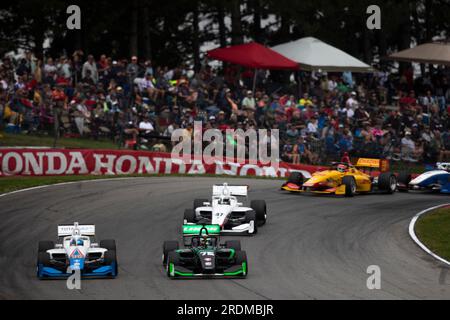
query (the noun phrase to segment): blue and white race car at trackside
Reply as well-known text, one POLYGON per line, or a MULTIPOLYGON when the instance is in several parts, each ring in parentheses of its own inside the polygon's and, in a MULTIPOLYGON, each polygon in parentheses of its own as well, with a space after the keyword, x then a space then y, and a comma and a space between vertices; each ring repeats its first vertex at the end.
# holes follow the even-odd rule
POLYGON ((62 243, 56 244, 51 241, 43 241, 39 242, 37 269, 37 275, 39 279, 58 279, 70 277, 74 272, 78 272, 82 278, 115 278, 118 274, 118 267, 116 255, 116 245, 114 240, 108 240, 100 241, 100 244, 95 243, 95 225, 80 225, 76 223, 73 225, 64 225, 58 226, 58 236, 62 243))
POLYGON ((446 194, 450 194, 450 163, 437 163, 436 170, 426 172, 419 176, 414 179, 411 178, 411 174, 407 173, 400 173, 398 180, 398 190, 406 192, 412 190, 425 190, 443 193, 446 194))

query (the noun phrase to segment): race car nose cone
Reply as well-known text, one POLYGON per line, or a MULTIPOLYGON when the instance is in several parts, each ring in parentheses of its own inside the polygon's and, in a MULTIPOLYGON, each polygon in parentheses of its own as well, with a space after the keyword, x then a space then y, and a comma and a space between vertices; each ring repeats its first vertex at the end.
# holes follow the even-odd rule
POLYGON ((70 267, 72 271, 79 270, 83 270, 84 268, 84 264, 85 260, 83 259, 70 259, 70 267))

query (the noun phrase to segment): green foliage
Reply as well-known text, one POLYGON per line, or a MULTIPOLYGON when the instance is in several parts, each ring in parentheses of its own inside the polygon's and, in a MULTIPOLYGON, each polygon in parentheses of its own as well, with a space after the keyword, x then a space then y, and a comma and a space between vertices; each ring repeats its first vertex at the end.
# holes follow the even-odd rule
MULTIPOLYGON (((16 134, 9 134, 0 132, 0 146, 3 147, 10 146, 17 147, 24 146, 31 147, 35 146, 40 147, 53 147, 54 138, 50 136, 39 136, 16 134)), ((90 139, 76 138, 60 138, 57 142, 57 148, 84 149, 117 149, 118 145, 109 140, 102 140, 94 141, 90 139)))
POLYGON ((54 55, 71 52, 80 48, 98 56, 103 53, 111 53, 116 58, 129 56, 133 10, 137 11, 138 21, 138 51, 142 57, 145 53, 143 30, 150 30, 151 54, 158 64, 176 65, 183 61, 192 61, 197 43, 209 42, 230 44, 230 38, 242 35, 272 45, 306 36, 315 36, 369 62, 378 55, 384 55, 389 49, 396 50, 407 46, 414 40, 420 43, 429 41, 436 36, 447 37, 450 29, 450 2, 446 0, 431 0, 401 1, 393 0, 377 1, 323 0, 307 1, 285 0, 241 0, 241 21, 236 21, 231 25, 227 24, 220 32, 218 27, 222 9, 227 21, 238 13, 239 6, 232 5, 240 0, 176 0, 172 1, 154 0, 133 0, 122 2, 80 0, 76 3, 82 8, 82 31, 70 31, 66 29, 66 9, 72 2, 64 0, 21 0, 11 1, 2 1, 0 25, 0 54, 15 48, 35 49, 38 53, 42 52, 42 41, 48 38, 53 39, 48 53, 54 55), (379 4, 382 10, 382 31, 369 31, 366 27, 366 8, 372 4, 379 4), (208 23, 198 33, 193 25, 195 11, 208 23), (263 30, 258 22, 268 17, 275 18, 273 24, 263 30), (148 25, 143 25, 145 8, 148 8, 148 25))

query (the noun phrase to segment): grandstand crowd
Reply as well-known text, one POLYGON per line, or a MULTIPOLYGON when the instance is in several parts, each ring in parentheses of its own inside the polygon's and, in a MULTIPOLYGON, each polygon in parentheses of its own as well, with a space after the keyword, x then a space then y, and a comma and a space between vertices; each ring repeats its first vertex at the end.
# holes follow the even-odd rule
POLYGON ((204 129, 216 128, 221 130, 232 129, 268 128, 280 130, 280 152, 282 160, 296 164, 303 163, 316 164, 338 159, 343 155, 385 158, 397 161, 432 163, 450 160, 450 68, 436 68, 421 76, 416 76, 413 68, 406 68, 401 74, 378 71, 372 74, 301 72, 291 75, 286 72, 273 72, 244 70, 232 65, 226 65, 220 70, 209 66, 206 60, 199 73, 192 71, 185 65, 174 68, 155 65, 149 60, 141 60, 137 57, 116 60, 106 55, 96 57, 77 51, 73 55, 39 60, 29 51, 19 58, 5 57, 0 63, 0 130, 11 134, 50 135, 96 139, 111 139, 123 148, 145 148, 156 151, 170 151, 171 145, 170 138, 173 131, 180 128, 185 130, 187 135, 192 134, 194 121, 202 121, 204 129), (253 90, 253 79, 256 79, 256 90, 253 90))

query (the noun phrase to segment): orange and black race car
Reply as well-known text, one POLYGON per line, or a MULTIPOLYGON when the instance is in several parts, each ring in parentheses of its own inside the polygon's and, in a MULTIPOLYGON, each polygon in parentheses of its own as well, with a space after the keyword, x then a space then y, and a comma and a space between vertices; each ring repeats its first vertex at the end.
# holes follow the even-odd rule
POLYGON ((282 190, 301 193, 308 192, 318 194, 328 194, 343 195, 347 197, 352 197, 356 194, 360 194, 371 193, 376 191, 391 194, 395 192, 397 188, 397 178, 393 173, 389 172, 389 164, 387 160, 371 159, 359 159, 355 166, 347 162, 343 162, 333 163, 329 169, 327 170, 314 173, 310 179, 306 180, 300 172, 292 172, 288 181, 282 186, 282 190), (377 169, 380 170, 380 174, 374 176, 373 171, 377 169))

